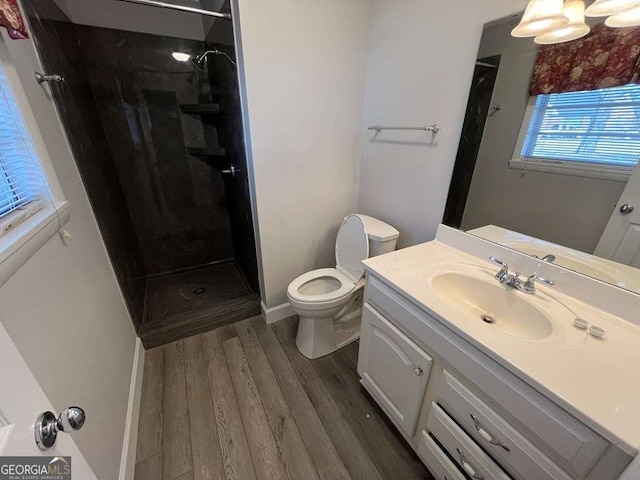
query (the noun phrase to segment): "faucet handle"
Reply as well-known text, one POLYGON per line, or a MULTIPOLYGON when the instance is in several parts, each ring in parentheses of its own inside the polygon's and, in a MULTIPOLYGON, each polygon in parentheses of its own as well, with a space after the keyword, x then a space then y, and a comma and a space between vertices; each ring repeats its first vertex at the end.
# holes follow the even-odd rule
POLYGON ((488 258, 493 262, 501 266, 500 270, 495 276, 499 281, 503 282, 506 277, 507 277, 509 269, 509 265, 507 263, 492 256, 488 258))
POLYGON ((523 290, 528 293, 535 293, 535 285, 536 281, 552 286, 556 283, 536 274, 532 274, 534 275, 529 276, 527 280, 523 286, 523 290))
POLYGON ((555 282, 547 279, 536 274, 534 274, 529 277, 527 281, 535 282, 536 280, 540 282, 551 286, 555 285, 555 282))
POLYGON ((497 257, 490 256, 489 259, 493 262, 503 267, 508 269, 508 264, 496 258, 497 257))

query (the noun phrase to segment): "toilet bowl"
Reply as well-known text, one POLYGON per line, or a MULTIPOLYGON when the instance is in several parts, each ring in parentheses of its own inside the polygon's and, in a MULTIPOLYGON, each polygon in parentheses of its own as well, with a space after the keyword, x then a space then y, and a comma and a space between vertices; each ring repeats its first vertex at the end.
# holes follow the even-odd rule
POLYGON ((304 274, 294 280, 289 286, 287 292, 291 307, 300 317, 296 339, 296 345, 301 353, 312 360, 331 353, 358 339, 360 331, 360 320, 362 309, 362 295, 364 284, 364 267, 361 261, 370 257, 394 251, 399 234, 397 230, 383 222, 372 217, 354 214, 346 217, 341 225, 336 241, 336 267, 316 270, 304 274))

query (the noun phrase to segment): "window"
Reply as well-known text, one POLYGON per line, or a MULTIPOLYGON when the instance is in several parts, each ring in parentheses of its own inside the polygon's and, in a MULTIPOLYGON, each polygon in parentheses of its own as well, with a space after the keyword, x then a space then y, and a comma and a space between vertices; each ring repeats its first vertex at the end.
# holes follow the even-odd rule
POLYGON ((16 215, 10 215, 17 209, 28 211, 29 215, 21 215, 24 219, 44 207, 44 201, 48 200, 51 196, 47 182, 37 157, 29 134, 3 68, 0 65, 0 236, 19 225, 20 221, 16 219, 16 215))
POLYGON ((592 91, 545 95, 539 95, 535 100, 535 104, 529 113, 530 121, 524 120, 527 125, 526 136, 521 144, 521 162, 515 162, 518 166, 527 168, 537 165, 552 164, 559 168, 581 170, 585 172, 599 173, 611 172, 628 177, 640 158, 640 85, 625 86, 592 91))
POLYGON ((58 233, 64 243, 70 234, 64 228, 70 217, 70 206, 65 197, 54 170, 47 146, 44 141, 42 127, 52 142, 57 142, 57 152, 70 154, 59 156, 60 161, 74 162, 63 136, 55 108, 46 96, 35 94, 28 97, 25 88, 35 90, 32 65, 39 65, 38 71, 42 68, 36 55, 34 46, 16 42, 6 42, 0 36, 0 286, 28 261, 33 255, 58 233), (39 124, 34 114, 34 109, 46 120, 39 124), (13 58, 18 56, 27 61, 14 62, 13 58))

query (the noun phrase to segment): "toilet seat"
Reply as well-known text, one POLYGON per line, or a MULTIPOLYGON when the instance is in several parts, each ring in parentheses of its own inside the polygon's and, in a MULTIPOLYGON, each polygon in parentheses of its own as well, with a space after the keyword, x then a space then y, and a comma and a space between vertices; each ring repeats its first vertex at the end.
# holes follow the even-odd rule
POLYGON ((325 304, 349 296, 356 288, 356 284, 346 275, 334 268, 326 268, 312 271, 304 274, 294 280, 289 286, 287 291, 289 298, 302 303, 311 304, 325 304), (310 292, 315 290, 322 293, 305 293, 305 288, 310 292))
POLYGON ((394 249, 399 233, 392 227, 371 217, 354 214, 345 217, 338 231, 335 244, 336 268, 326 268, 312 271, 299 276, 288 285, 287 294, 291 310, 299 316, 296 338, 296 347, 306 358, 313 359, 327 355, 359 339, 365 280, 365 268, 363 262, 371 255, 378 255, 390 252, 394 249))

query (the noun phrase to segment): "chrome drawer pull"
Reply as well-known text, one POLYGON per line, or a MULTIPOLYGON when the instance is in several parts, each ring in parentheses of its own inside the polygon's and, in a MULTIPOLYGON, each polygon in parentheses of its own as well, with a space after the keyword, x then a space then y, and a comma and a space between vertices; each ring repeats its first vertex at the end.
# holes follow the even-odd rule
POLYGON ((485 480, 485 477, 477 474, 474 468, 467 462, 465 457, 462 451, 458 447, 456 449, 460 457, 460 462, 462 467, 469 476, 475 480, 485 480))
POLYGON ((423 369, 417 366, 413 368, 413 371, 416 376, 421 376, 423 373, 423 369))
POLYGON ((472 413, 470 416, 474 422, 475 427, 479 434, 486 440, 493 445, 501 447, 508 452, 510 452, 510 448, 500 441, 494 439, 487 431, 483 429, 480 425, 479 419, 472 413))

